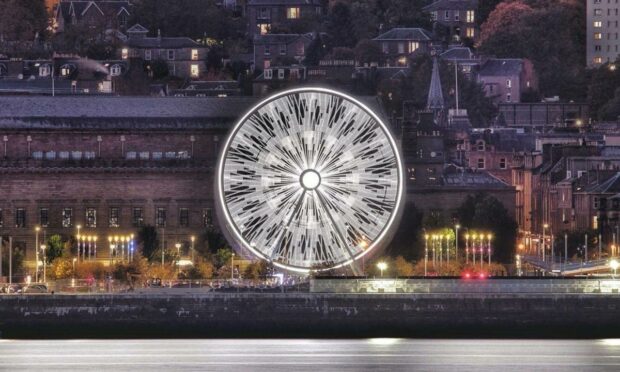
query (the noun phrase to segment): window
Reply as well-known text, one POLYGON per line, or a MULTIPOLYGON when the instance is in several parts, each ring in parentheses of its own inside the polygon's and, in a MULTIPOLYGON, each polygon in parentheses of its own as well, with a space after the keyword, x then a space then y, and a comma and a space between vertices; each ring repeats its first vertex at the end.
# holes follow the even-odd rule
POLYGON ((506 86, 507 88, 511 88, 512 87, 512 83, 511 79, 508 79, 506 82, 506 86))
POLYGON ((507 94, 506 95, 506 102, 511 102, 511 94, 509 93, 507 94))
POLYGON ((285 77, 285 70, 283 69, 278 69, 278 78, 279 80, 283 80, 285 77))
POLYGON ((25 228, 26 226, 26 212, 24 208, 17 208, 15 211, 15 226, 18 228, 25 228))
POLYGON ((602 26, 602 21, 594 21, 593 26, 595 28, 601 28, 602 26))
POLYGON ((122 71, 122 69, 120 65, 116 64, 112 66, 111 65, 110 71, 110 75, 113 76, 120 76, 122 71))
POLYGON ((39 213, 39 222, 41 227, 48 227, 49 223, 49 212, 48 208, 40 208, 39 213))
POLYGON ((175 60, 175 51, 173 50, 168 50, 167 57, 168 55, 168 60, 175 60))
POLYGON ((475 11, 473 10, 468 10, 466 13, 466 22, 469 23, 474 23, 475 21, 475 11))
POLYGON ((600 199, 598 197, 594 197, 593 202, 593 208, 596 210, 598 210, 600 206, 600 199))
POLYGON ((479 158, 477 161, 477 168, 480 169, 485 169, 485 159, 483 158, 479 158))
POLYGON ((601 51, 602 49, 603 48, 599 45, 595 45, 594 50, 597 51, 601 51))
POLYGON ((135 207, 137 208, 133 208, 132 219, 132 223, 133 227, 142 227, 144 222, 143 208, 135 207))
POLYGON ((405 53, 405 44, 403 42, 399 42, 398 45, 398 53, 403 54, 401 53, 405 53))
POLYGON ((300 17, 300 8, 298 7, 288 7, 286 13, 287 19, 299 19, 300 17))
POLYGON ((199 78, 199 66, 196 64, 192 64, 190 67, 190 71, 191 77, 197 78, 198 76, 199 78))
POLYGON ((262 35, 268 34, 270 31, 270 24, 260 24, 258 25, 259 31, 259 33, 262 35))
POLYGON ((270 19, 270 9, 265 7, 261 8, 260 8, 258 17, 261 19, 270 19))
POLYGON ((598 64, 602 64, 602 57, 598 56, 596 57, 594 57, 594 63, 598 64))
POLYGON ((51 68, 50 65, 44 65, 40 67, 39 68, 39 76, 44 77, 50 76, 51 72, 51 68))
POLYGON ((85 213, 86 227, 93 228, 97 227, 97 223, 96 208, 87 208, 85 213))
POLYGON ((122 13, 119 17, 119 24, 120 28, 126 28, 128 20, 127 18, 127 14, 126 13, 122 13))
POLYGON ((62 227, 64 228, 68 228, 72 227, 72 217, 73 213, 72 212, 72 208, 64 208, 62 211, 62 227))
POLYGON ((458 22, 460 19, 460 13, 459 11, 455 11, 454 14, 454 20, 458 22))
POLYGON ((593 216, 592 219, 592 229, 598 229, 598 216, 593 216))
POLYGON ((264 55, 271 55, 271 49, 270 45, 265 45, 264 48, 264 55))
POLYGON ((499 165, 500 169, 505 169, 507 168, 506 163, 506 158, 500 158, 499 165))
POLYGON ((203 221, 203 226, 206 227, 212 226, 213 222, 213 210, 210 208, 207 208, 203 209, 202 217, 203 221))
POLYGON ((485 151, 485 142, 483 141, 478 141, 477 144, 477 151, 485 151))
POLYGON ((602 13, 602 9, 594 9, 594 15, 597 16, 602 16, 603 12, 602 13))
POLYGON ((271 60, 269 59, 265 59, 263 62, 263 67, 265 70, 270 68, 271 64, 271 60))
POLYGON ((192 49, 191 52, 191 60, 196 61, 197 61, 199 56, 198 55, 198 50, 196 49, 192 49))
POLYGON ((270 69, 266 69, 264 72, 264 78, 267 79, 272 79, 273 73, 274 72, 270 69))
POLYGON ((120 227, 120 209, 117 207, 111 207, 109 210, 109 227, 117 228, 120 227))
POLYGON ((475 36, 475 28, 471 27, 467 27, 466 30, 466 37, 470 38, 474 38, 475 36))
POLYGON ((602 33, 598 32, 594 33, 594 39, 597 40, 601 40, 602 38, 602 33))
POLYGON ((419 47, 419 43, 417 42, 413 42, 413 41, 409 43, 409 49, 410 53, 415 52, 419 47))
POLYGON ((179 211, 179 226, 182 227, 188 227, 189 225, 189 212, 188 208, 180 208, 179 211))
POLYGON ((150 61, 152 58, 152 50, 148 49, 144 51, 145 55, 144 58, 146 61, 150 61))
POLYGON ((429 15, 431 15, 431 19, 432 21, 436 21, 437 19, 437 13, 438 12, 434 11, 429 15))
POLYGON ((450 20, 450 14, 448 10, 446 10, 444 14, 444 19, 446 20, 450 20))
POLYGON ((389 44, 387 42, 383 42, 385 43, 382 43, 382 50, 384 54, 388 54, 389 52, 389 44))
POLYGON ((286 55, 287 51, 287 47, 286 44, 281 44, 280 47, 280 55, 286 55))
POLYGON ((159 227, 165 227, 166 225, 166 209, 164 208, 157 208, 156 211, 156 226, 159 227))
POLYGON ((305 48, 304 44, 301 43, 297 45, 296 50, 296 55, 299 56, 304 56, 305 54, 305 48))
POLYGON ((122 59, 128 59, 128 54, 129 52, 127 48, 123 48, 121 51, 121 55, 122 59))
POLYGON ((408 169, 408 175, 409 179, 415 181, 416 179, 416 177, 415 168, 411 167, 409 168, 408 169))

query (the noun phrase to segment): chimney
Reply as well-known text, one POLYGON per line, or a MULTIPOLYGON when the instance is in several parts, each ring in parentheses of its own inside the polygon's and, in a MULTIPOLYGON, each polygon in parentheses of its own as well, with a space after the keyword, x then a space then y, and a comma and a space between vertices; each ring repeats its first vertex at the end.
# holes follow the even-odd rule
POLYGON ((160 42, 161 40, 161 31, 159 28, 157 34, 157 38, 160 42))

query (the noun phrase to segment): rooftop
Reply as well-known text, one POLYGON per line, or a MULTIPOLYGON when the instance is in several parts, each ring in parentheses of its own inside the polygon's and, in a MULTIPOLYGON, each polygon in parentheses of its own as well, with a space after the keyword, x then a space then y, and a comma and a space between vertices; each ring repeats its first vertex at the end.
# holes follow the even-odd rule
POLYGON ((449 10, 467 10, 478 9, 478 0, 438 0, 423 8, 424 11, 428 12, 432 11, 449 10))
POLYGON ((430 41, 432 38, 432 34, 431 32, 421 28, 394 28, 386 32, 373 39, 378 41, 397 40, 427 41, 430 41))
POLYGON ((497 76, 516 75, 520 74, 523 68, 523 59, 489 59, 482 64, 479 71, 479 75, 484 76, 497 76))

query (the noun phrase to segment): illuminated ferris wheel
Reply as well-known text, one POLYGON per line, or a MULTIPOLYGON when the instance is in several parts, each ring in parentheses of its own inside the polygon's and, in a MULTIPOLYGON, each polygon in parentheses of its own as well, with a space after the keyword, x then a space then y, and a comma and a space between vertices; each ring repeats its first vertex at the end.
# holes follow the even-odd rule
POLYGON ((287 270, 304 272, 342 267, 377 249, 390 239, 400 209, 404 186, 402 165, 396 145, 385 124, 364 104, 342 93, 322 88, 301 88, 283 92, 264 100, 239 120, 226 142, 219 160, 217 177, 218 211, 229 238, 255 255, 287 270))

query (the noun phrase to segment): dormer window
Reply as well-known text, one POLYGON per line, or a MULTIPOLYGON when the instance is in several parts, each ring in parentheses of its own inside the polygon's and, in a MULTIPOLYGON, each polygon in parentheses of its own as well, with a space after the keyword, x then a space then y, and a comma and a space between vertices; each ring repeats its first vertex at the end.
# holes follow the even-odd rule
POLYGON ((478 141, 477 144, 477 151, 485 151, 485 142, 483 141, 478 141))
POLYGON ((113 76, 120 76, 122 72, 122 68, 120 65, 116 64, 114 65, 112 65, 110 69, 110 75, 113 76))
POLYGON ((194 61, 198 60, 198 50, 196 49, 192 49, 191 52, 191 59, 194 61))
POLYGON ((121 58, 125 60, 128 59, 128 52, 129 54, 128 48, 123 48, 121 51, 121 58))

